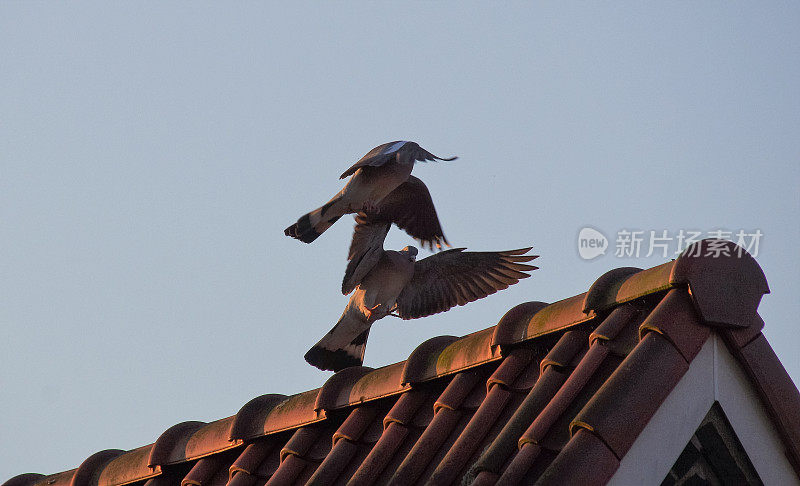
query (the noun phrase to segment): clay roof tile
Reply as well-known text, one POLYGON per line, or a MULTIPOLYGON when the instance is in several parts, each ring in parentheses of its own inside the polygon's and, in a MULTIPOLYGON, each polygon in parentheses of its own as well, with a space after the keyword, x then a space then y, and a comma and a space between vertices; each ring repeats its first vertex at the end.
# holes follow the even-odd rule
POLYGON ((758 263, 731 243, 704 241, 692 246, 676 260, 648 269, 618 268, 601 275, 586 292, 551 304, 533 301, 518 305, 504 314, 497 325, 463 337, 439 336, 420 344, 405 361, 376 369, 352 367, 332 375, 321 388, 289 396, 267 394, 245 403, 236 415, 209 423, 185 422, 167 429, 153 444, 129 451, 104 451, 88 458, 79 468, 52 475, 25 474, 10 479, 2 486, 117 486, 142 483, 146 486, 205 485, 253 486, 299 484, 399 485, 412 484, 604 484, 619 466, 619 462, 713 332, 721 336, 750 379, 780 435, 790 461, 800 473, 800 395, 761 332, 764 324, 756 312, 761 296, 769 290, 758 263))

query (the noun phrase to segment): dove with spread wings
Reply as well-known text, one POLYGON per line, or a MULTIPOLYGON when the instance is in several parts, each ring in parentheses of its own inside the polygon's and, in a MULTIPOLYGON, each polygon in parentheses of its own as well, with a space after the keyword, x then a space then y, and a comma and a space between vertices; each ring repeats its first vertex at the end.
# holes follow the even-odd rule
POLYGON ((344 188, 323 206, 300 217, 295 223, 284 230, 286 235, 310 244, 342 216, 366 210, 373 213, 384 211, 388 215, 393 215, 398 226, 425 244, 440 246, 445 241, 427 188, 419 179, 410 176, 415 162, 436 160, 451 161, 458 157, 444 158, 433 155, 412 141, 396 141, 379 145, 371 150, 341 175, 341 179, 352 176, 344 188), (430 224, 413 224, 418 220, 427 220, 430 224), (415 213, 422 209, 426 213, 415 213), (391 200, 384 203, 385 198, 391 200))
POLYGON ((370 328, 374 322, 390 314, 403 319, 413 319, 443 312, 457 305, 464 305, 506 288, 529 276, 528 272, 538 268, 524 263, 535 259, 538 255, 525 255, 531 248, 494 252, 466 252, 464 247, 447 250, 416 261, 418 250, 414 247, 406 247, 400 251, 383 250, 383 242, 392 222, 382 216, 361 212, 356 217, 356 225, 349 253, 349 261, 342 284, 343 293, 353 293, 341 317, 334 327, 305 354, 306 361, 320 369, 337 371, 346 367, 361 365, 370 328))

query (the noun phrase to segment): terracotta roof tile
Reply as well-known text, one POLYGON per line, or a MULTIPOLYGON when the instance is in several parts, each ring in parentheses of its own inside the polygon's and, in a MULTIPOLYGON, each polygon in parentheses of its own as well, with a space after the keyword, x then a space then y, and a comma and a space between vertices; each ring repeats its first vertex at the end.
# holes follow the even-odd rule
POLYGON ((580 429, 570 440, 564 448, 541 475, 537 482, 537 486, 561 486, 566 484, 585 485, 603 485, 608 481, 619 466, 619 460, 603 441, 593 434, 585 429, 580 429))
POLYGON ((629 281, 631 276, 642 271, 642 269, 635 267, 622 267, 608 271, 596 280, 591 286, 585 296, 583 303, 583 311, 586 315, 592 311, 601 311, 620 303, 620 289, 622 285, 629 281))
POLYGON ((671 343, 659 334, 651 332, 646 334, 640 343, 622 363, 574 419, 570 429, 585 428, 593 432, 608 444, 617 457, 622 458, 654 412, 688 368, 688 364, 683 357, 671 343), (652 363, 659 363, 655 367, 652 363))
POLYGON ((246 440, 265 434, 264 426, 267 417, 276 406, 286 401, 288 397, 278 394, 266 394, 255 398, 246 403, 237 413, 231 426, 230 439, 239 439, 246 440))
POLYGON ((517 305, 505 313, 495 327, 492 340, 492 346, 501 346, 511 344, 517 341, 517 335, 523 333, 522 329, 526 328, 528 323, 533 317, 538 312, 550 304, 538 301, 531 301, 517 305))
POLYGON ((541 451, 541 447, 534 443, 528 442, 524 443, 511 462, 504 470, 497 482, 498 485, 510 485, 519 484, 527 476, 534 476, 527 474, 529 470, 541 451))
POLYGON ((330 485, 334 484, 353 458, 358 452, 358 445, 346 439, 337 441, 330 451, 311 477, 309 483, 316 485, 330 485))
POLYGON ((672 270, 671 281, 688 284, 695 304, 705 324, 729 327, 748 327, 751 322, 751 316, 755 313, 762 296, 770 291, 761 268, 752 256, 732 242, 716 240, 704 240, 688 247, 675 262, 672 270))
POLYGON ((160 474, 160 467, 149 467, 149 458, 153 445, 150 445, 129 451, 114 458, 103 468, 98 481, 98 485, 123 485, 150 478, 160 474))
POLYGON ((377 477, 379 477, 395 454, 400 448, 408 434, 409 428, 397 422, 390 422, 384 432, 354 474, 349 484, 354 485, 362 485, 373 484, 377 477))
POLYGON ((601 308, 605 309, 620 304, 632 301, 651 294, 663 291, 672 287, 676 284, 671 278, 674 262, 670 262, 638 272, 633 273, 620 283, 616 293, 609 293, 601 308))
POLYGON ((293 484, 297 481, 303 471, 308 465, 309 462, 294 455, 289 455, 283 460, 278 468, 275 472, 269 479, 266 484, 270 486, 281 486, 293 484))
POLYGON ((608 354, 608 349, 597 340, 560 388, 534 420, 531 425, 521 437, 519 441, 520 446, 527 442, 532 442, 540 445, 555 422, 567 409, 574 401, 608 354))
POLYGON ((184 450, 192 434, 206 424, 199 421, 187 421, 172 426, 161 434, 152 446, 149 455, 148 462, 148 466, 154 467, 172 462, 171 458, 173 454, 178 455, 174 451, 184 450))
POLYGON ((451 484, 465 467, 470 458, 476 451, 500 416, 513 393, 501 386, 491 386, 489 392, 472 418, 438 464, 430 479, 433 484, 451 484))
POLYGON ((454 376, 450 383, 434 404, 434 417, 414 445, 393 476, 389 484, 403 485, 416 483, 420 478, 421 473, 426 469, 430 462, 453 431, 463 416, 459 406, 463 400, 478 385, 479 379, 478 374, 473 372, 463 372, 454 376))
POLYGON ((761 295, 769 290, 760 268, 748 254, 739 259, 735 245, 704 242, 689 249, 700 257, 685 256, 651 269, 621 268, 605 273, 584 293, 550 304, 527 302, 507 311, 496 325, 461 338, 440 335, 421 344, 405 361, 376 369, 362 367, 345 369, 331 376, 321 388, 289 396, 269 394, 252 399, 233 416, 210 423, 185 422, 169 428, 152 444, 129 451, 104 451, 88 458, 79 468, 48 476, 25 474, 11 479, 2 486, 57 485, 217 485, 248 486, 306 484, 341 485, 429 484, 433 485, 556 484, 603 484, 613 475, 621 459, 712 332, 720 333, 751 379, 786 446, 787 455, 800 472, 800 395, 761 333, 763 322, 755 311, 761 295), (702 254, 711 247, 727 249, 730 255, 712 259, 702 254))
POLYGON ((205 457, 212 454, 241 446, 243 442, 236 440, 230 440, 230 432, 235 416, 232 416, 227 418, 215 421, 203 426, 191 435, 185 447, 184 453, 177 455, 179 461, 182 461, 205 457))
POLYGON ((239 474, 249 475, 255 477, 258 473, 262 464, 270 453, 275 453, 275 445, 270 441, 262 440, 249 444, 244 450, 229 467, 229 479, 239 474))
POLYGON ((162 474, 147 480, 144 484, 144 486, 174 486, 179 483, 181 479, 172 474, 162 474))
POLYGON ((568 375, 551 366, 543 371, 536 383, 508 421, 494 441, 475 464, 474 469, 478 471, 486 470, 498 473, 502 471, 504 465, 517 449, 519 439, 523 433, 547 404, 566 380, 568 375))
POLYGON ((438 357, 445 348, 452 343, 459 339, 455 336, 438 336, 429 339, 417 346, 404 363, 403 371, 401 381, 408 384, 419 383, 435 376, 438 357))
POLYGON ((26 486, 40 482, 41 480, 45 478, 45 475, 38 473, 24 473, 10 479, 4 483, 3 482, 4 486, 26 486))
POLYGON ((740 356, 746 370, 753 379, 773 418, 783 433, 781 435, 787 448, 787 456, 800 476, 800 394, 764 336, 761 333, 758 337, 740 349, 740 356))
POLYGON ((650 331, 654 331, 662 335, 669 340, 682 355, 688 363, 692 361, 710 334, 710 329, 705 326, 697 326, 698 316, 693 306, 691 299, 687 293, 677 289, 672 289, 668 293, 650 314, 640 327, 640 333, 643 335, 650 331))
POLYGON ((330 377, 319 391, 316 398, 314 407, 316 411, 325 410, 332 410, 349 406, 349 405, 363 401, 365 397, 361 396, 356 396, 354 400, 351 397, 353 387, 361 378, 370 373, 374 369, 367 367, 355 366, 344 369, 330 377))
POLYGON ((200 459, 183 479, 180 486, 206 486, 211 484, 213 480, 220 470, 224 470, 222 456, 214 456, 200 459))
MULTIPOLYGON (((69 484, 75 486, 87 486, 91 484, 96 484, 105 466, 116 457, 124 453, 122 450, 111 449, 97 452, 85 459, 77 469, 73 470, 69 478, 69 484)), ((58 484, 63 480, 67 477, 59 477, 54 484, 58 484)), ((50 480, 45 482, 50 485, 50 480)))

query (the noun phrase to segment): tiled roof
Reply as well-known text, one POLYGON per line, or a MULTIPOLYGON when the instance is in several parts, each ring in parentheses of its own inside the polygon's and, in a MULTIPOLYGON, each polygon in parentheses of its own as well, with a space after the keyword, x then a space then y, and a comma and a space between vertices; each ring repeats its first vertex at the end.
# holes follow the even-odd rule
POLYGON ((185 422, 169 428, 151 444, 131 451, 109 450, 97 452, 73 470, 51 475, 24 474, 8 480, 3 486, 54 485, 274 485, 471 484, 475 485, 542 484, 603 484, 613 475, 631 445, 683 374, 712 331, 718 334, 749 376, 782 439, 786 456, 800 476, 800 395, 761 332, 763 322, 755 311, 763 294, 769 291, 759 264, 733 244, 707 240, 690 248, 679 259, 650 269, 618 268, 600 277, 587 292, 555 303, 527 302, 510 309, 497 325, 460 338, 440 335, 421 344, 405 361, 381 368, 353 367, 333 374, 321 388, 288 397, 270 394, 252 399, 234 415, 211 423, 185 422))

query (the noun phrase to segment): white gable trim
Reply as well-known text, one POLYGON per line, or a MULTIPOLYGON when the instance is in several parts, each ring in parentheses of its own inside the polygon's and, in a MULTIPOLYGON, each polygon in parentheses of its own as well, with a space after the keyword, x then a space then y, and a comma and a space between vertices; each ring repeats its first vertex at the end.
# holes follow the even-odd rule
POLYGON ((658 409, 622 460, 618 469, 608 484, 619 486, 661 483, 715 401, 719 403, 758 474, 765 484, 800 485, 800 481, 784 454, 784 447, 755 390, 744 372, 718 336, 713 332, 690 365, 689 369, 658 409))

